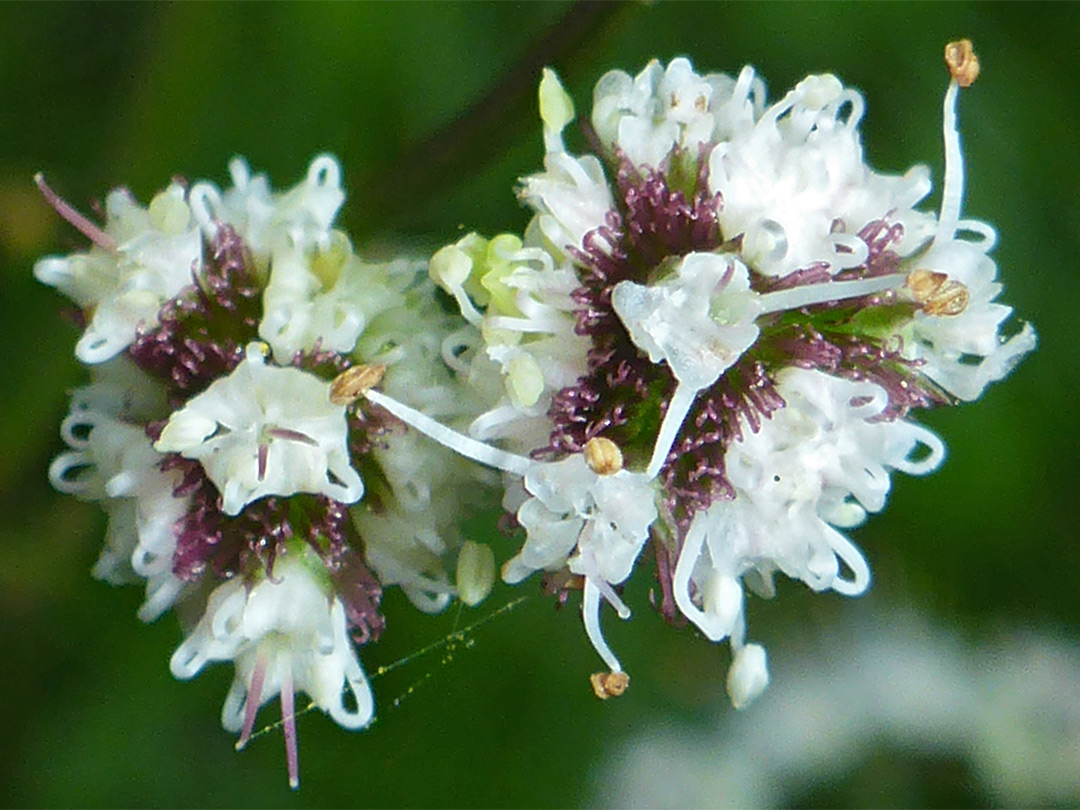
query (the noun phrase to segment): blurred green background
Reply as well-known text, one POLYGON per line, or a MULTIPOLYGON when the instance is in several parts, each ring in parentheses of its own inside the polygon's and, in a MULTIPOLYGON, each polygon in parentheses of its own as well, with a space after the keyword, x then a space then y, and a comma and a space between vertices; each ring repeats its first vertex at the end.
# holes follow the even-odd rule
MULTIPOLYGON (((380 717, 366 733, 347 733, 316 712, 299 721, 302 790, 287 791, 281 734, 267 734, 238 755, 217 718, 232 671, 221 665, 187 684, 172 680, 166 662, 181 636, 172 615, 144 627, 134 616, 141 594, 90 580, 105 528, 99 509, 52 492, 45 478, 70 390, 85 378, 72 354, 76 331, 57 314, 66 301, 30 276, 37 256, 76 249, 81 239, 39 200, 30 177, 42 169, 59 192, 78 205, 124 183, 144 202, 174 174, 226 182, 226 160, 241 153, 280 188, 299 180, 313 154, 327 149, 342 158, 349 197, 340 220, 365 253, 409 249, 427 253, 467 230, 521 229, 528 218, 513 197, 514 180, 539 168, 543 148, 534 101, 539 64, 552 63, 585 114, 596 78, 614 66, 636 73, 649 58, 688 55, 701 72, 757 66, 776 98, 808 72, 831 71, 866 93, 865 148, 871 165, 892 172, 925 161, 941 183, 942 46, 961 35, 975 41, 984 72, 960 103, 969 182, 965 213, 997 225, 1004 299, 1040 330, 1041 348, 978 403, 924 416, 951 448, 946 466, 927 480, 896 478, 888 510, 854 533, 876 573, 872 592, 855 601, 785 582, 778 600, 748 604, 751 635, 770 648, 776 694, 789 693, 811 669, 848 662, 850 649, 886 634, 899 610, 967 649, 973 691, 984 663, 1030 633, 1072 649, 1080 640, 1080 534, 1077 530, 1077 308, 1080 304, 1080 92, 1080 6, 1073 4, 574 4, 509 2, 456 4, 0 4, 0 327, 10 354, 0 390, 0 636, 3 718, 0 724, 0 801, 11 806, 555 806, 736 801, 736 793, 685 793, 722 770, 741 733, 794 736, 772 690, 737 719, 723 692, 728 650, 664 625, 647 607, 648 576, 639 576, 628 592, 634 620, 606 626, 634 682, 625 697, 601 703, 592 696, 586 675, 598 667, 574 609, 556 612, 531 581, 517 591, 501 585, 481 607, 430 618, 417 614, 396 591, 385 600, 390 625, 382 643, 361 652, 368 671, 392 663, 526 593, 529 599, 470 634, 473 645, 419 657, 373 683, 380 717), (685 772, 658 773, 650 792, 619 794, 617 758, 641 735, 656 731, 693 742, 698 758, 685 772)), ((1030 696, 1031 678, 966 696, 992 724, 1006 701, 1030 698, 1031 734, 995 754, 1036 774, 1026 794, 1004 791, 978 767, 978 751, 916 728, 900 742, 874 734, 856 757, 795 773, 770 764, 781 790, 758 800, 781 804, 928 806, 1080 803, 1080 782, 1050 785, 1063 751, 1042 745, 1039 729, 1080 753, 1080 726, 1058 722, 1080 715, 1078 680, 1063 679, 1030 696)), ((840 702, 816 707, 830 728, 797 730, 811 748, 863 721, 840 702)), ((890 690, 889 643, 865 677, 890 690)), ((500 561, 512 551, 495 535, 500 561)))

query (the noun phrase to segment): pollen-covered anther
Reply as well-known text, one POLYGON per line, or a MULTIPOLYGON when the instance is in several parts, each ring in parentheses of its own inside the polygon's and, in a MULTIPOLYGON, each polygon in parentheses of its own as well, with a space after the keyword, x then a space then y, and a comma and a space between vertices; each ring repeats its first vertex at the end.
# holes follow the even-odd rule
POLYGON ((591 470, 598 475, 611 475, 617 473, 623 469, 623 458, 619 447, 611 440, 601 437, 594 437, 585 444, 584 453, 586 463, 591 470))
POLYGON ((906 285, 927 314, 937 316, 953 316, 961 314, 967 307, 970 297, 969 289, 961 282, 950 279, 943 273, 921 269, 912 272, 908 277, 906 285))
POLYGON ((360 398, 363 394, 378 384, 381 380, 386 370, 386 366, 382 364, 362 365, 353 366, 338 375, 332 382, 330 392, 330 402, 335 405, 348 405, 360 398))
POLYGON ((958 41, 948 43, 945 48, 944 57, 951 74, 956 80, 959 86, 963 88, 969 87, 978 77, 980 70, 979 60, 974 52, 972 42, 966 38, 958 41))
POLYGON ((600 672, 590 675, 590 682, 597 697, 602 700, 620 696, 625 692, 629 684, 629 675, 625 672, 619 671, 617 672, 600 672))

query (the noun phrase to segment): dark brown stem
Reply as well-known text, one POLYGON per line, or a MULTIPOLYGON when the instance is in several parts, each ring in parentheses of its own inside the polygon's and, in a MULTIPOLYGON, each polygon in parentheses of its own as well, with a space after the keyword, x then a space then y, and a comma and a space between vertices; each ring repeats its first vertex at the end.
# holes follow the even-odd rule
POLYGON ((581 0, 571 6, 562 18, 544 33, 498 83, 445 127, 427 139, 408 147, 390 166, 361 182, 353 199, 373 207, 363 212, 354 211, 352 215, 366 218, 356 223, 362 228, 370 228, 375 218, 383 228, 397 221, 418 197, 430 197, 462 175, 467 166, 470 173, 499 151, 492 146, 514 130, 506 123, 517 118, 530 95, 534 95, 542 68, 562 61, 583 43, 600 36, 614 15, 628 4, 622 0, 581 0))

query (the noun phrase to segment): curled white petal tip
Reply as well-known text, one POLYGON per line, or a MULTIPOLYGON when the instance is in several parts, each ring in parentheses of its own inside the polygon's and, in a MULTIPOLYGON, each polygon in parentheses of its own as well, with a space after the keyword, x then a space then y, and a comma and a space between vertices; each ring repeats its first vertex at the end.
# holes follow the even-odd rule
POLYGON ((727 678, 727 690, 734 708, 740 710, 747 708, 764 692, 770 682, 766 650, 761 645, 752 643, 744 645, 736 651, 727 678))

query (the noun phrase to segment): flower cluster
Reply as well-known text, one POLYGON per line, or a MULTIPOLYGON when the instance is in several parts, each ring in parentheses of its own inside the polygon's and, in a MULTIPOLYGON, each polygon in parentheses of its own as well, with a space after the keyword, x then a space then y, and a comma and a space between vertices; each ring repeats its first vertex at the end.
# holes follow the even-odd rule
POLYGON ((145 621, 183 603, 199 618, 171 660, 174 675, 190 679, 210 661, 232 661, 236 672, 221 722, 247 742, 260 704, 280 694, 291 782, 298 780, 293 696, 298 689, 347 729, 367 726, 375 705, 355 647, 379 638, 381 589, 398 584, 421 611, 438 612, 455 596, 471 606, 486 597, 496 573, 493 549, 460 539, 455 526, 479 481, 495 482, 468 459, 503 473, 503 530, 521 543, 502 565, 502 580, 513 585, 538 573, 561 605, 580 589, 585 633, 608 669, 591 677, 599 698, 622 694, 629 679, 601 629, 604 602, 629 619, 621 591, 644 556, 655 568, 654 606, 673 624, 691 623, 712 641, 730 640, 728 690, 736 709, 750 704, 769 683, 766 650, 747 639, 746 590, 771 597, 777 571, 818 590, 858 596, 870 585, 870 566, 845 532, 885 506, 893 470, 919 476, 936 469, 946 455, 943 441, 912 418, 921 409, 976 399, 1036 345, 1029 324, 1005 338, 990 225, 961 217, 963 166, 956 116, 959 88, 971 84, 979 66, 966 40, 945 51, 952 78, 943 103, 946 165, 940 212, 916 208, 932 187, 925 166, 895 177, 868 168, 859 132, 865 100, 832 75, 809 76, 774 103, 754 70, 700 76, 685 58, 601 77, 584 131, 592 152, 573 155, 563 137, 575 107, 550 69, 539 85, 545 168, 521 181, 519 197, 534 214, 523 234, 468 235, 422 262, 365 263, 333 222, 344 199, 338 163, 322 155, 294 189, 277 194, 239 158, 230 165, 231 188, 176 180, 144 209, 123 189, 108 195, 101 226, 78 213, 37 178, 45 197, 92 242, 86 253, 40 260, 34 274, 75 301, 84 327, 75 354, 91 367, 92 383, 76 392, 61 432, 69 448, 49 469, 56 488, 101 503, 110 516, 107 543, 94 574, 111 582, 146 581, 145 621))
POLYGON ((385 391, 453 420, 470 399, 438 358, 444 340, 457 324, 438 307, 422 261, 364 262, 333 222, 344 199, 338 162, 325 155, 313 161, 304 180, 286 193, 273 193, 264 175, 252 176, 243 159, 231 162, 232 188, 175 181, 143 208, 123 188, 108 195, 102 227, 77 212, 37 179, 55 209, 92 241, 87 252, 39 260, 34 275, 72 298, 84 327, 75 354, 90 367, 91 383, 75 392, 61 432, 70 449, 52 462, 49 476, 58 490, 101 503, 110 517, 106 545, 93 574, 110 582, 145 581, 147 596, 138 616, 150 622, 174 606, 198 620, 171 660, 175 677, 192 678, 210 661, 232 661, 237 672, 222 713, 223 726, 248 740, 260 705, 280 694, 291 783, 299 781, 293 695, 301 690, 346 729, 366 727, 375 707, 356 647, 377 640, 386 623, 379 606, 384 586, 399 585, 422 611, 443 609, 461 585, 473 602, 483 599, 493 578, 493 558, 473 555, 463 584, 451 577, 461 544, 453 524, 471 474, 453 458, 350 390, 381 379, 385 391))
POLYGON ((561 597, 582 586, 587 634, 614 675, 621 667, 599 632, 600 595, 624 618, 630 615, 617 590, 647 546, 655 566, 658 607, 673 624, 687 619, 714 641, 729 639, 734 653, 727 686, 736 708, 750 703, 769 682, 765 651, 746 639, 745 588, 770 597, 777 571, 822 590, 857 596, 870 584, 870 567, 844 532, 884 507, 892 471, 927 474, 945 458, 942 440, 911 419, 917 410, 977 398, 1036 345, 1030 324, 1006 339, 1000 328, 1012 309, 997 302, 994 229, 962 217, 963 167, 956 116, 958 93, 979 71, 970 43, 963 40, 945 51, 952 78, 944 101, 946 170, 940 213, 915 208, 931 189, 928 169, 919 165, 899 177, 873 171, 865 161, 858 127, 865 110, 863 97, 831 75, 809 76, 773 104, 750 66, 736 76, 697 74, 685 58, 648 64, 637 76, 611 71, 596 84, 591 119, 582 125, 592 153, 572 155, 563 138, 575 108, 552 71, 545 72, 538 91, 545 146, 544 171, 522 179, 519 196, 535 214, 523 235, 467 236, 433 256, 430 271, 475 330, 467 342, 473 378, 494 378, 494 395, 470 427, 471 440, 496 441, 533 466, 495 464, 509 473, 504 504, 527 534, 524 545, 502 570, 509 583, 539 570, 561 597), (616 475, 589 463, 599 441, 619 457, 616 475))

